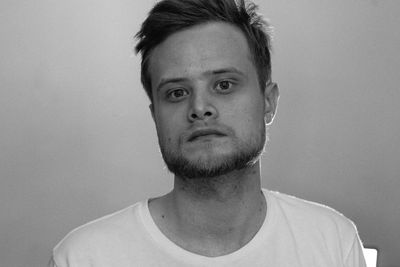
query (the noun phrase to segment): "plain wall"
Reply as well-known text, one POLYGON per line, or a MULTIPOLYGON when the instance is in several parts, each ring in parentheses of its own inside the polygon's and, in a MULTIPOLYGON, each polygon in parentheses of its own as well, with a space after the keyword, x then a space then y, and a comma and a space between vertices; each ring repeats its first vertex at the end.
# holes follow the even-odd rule
MULTIPOLYGON (((52 247, 72 229, 90 220, 125 207, 144 198, 165 193, 172 188, 172 176, 165 168, 159 153, 155 130, 148 108, 149 103, 141 86, 139 76, 140 59, 132 53, 133 37, 154 1, 97 1, 2 0, 0 6, 0 267, 46 266, 52 247)), ((400 266, 400 192, 400 143, 400 104, 400 52, 400 0, 338 0, 268 0, 259 2, 262 11, 275 27, 273 63, 273 79, 279 84, 281 95, 278 113, 270 132, 270 141, 262 161, 264 187, 326 204, 340 211, 355 222, 365 244, 379 247, 381 267, 400 266)))

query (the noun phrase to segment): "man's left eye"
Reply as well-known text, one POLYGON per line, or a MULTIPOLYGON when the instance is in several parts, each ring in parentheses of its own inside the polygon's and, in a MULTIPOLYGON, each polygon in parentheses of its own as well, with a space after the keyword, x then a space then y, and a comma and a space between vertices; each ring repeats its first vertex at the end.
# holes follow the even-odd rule
POLYGON ((218 82, 216 86, 216 90, 223 92, 229 91, 230 90, 232 86, 232 82, 225 80, 223 81, 218 82))

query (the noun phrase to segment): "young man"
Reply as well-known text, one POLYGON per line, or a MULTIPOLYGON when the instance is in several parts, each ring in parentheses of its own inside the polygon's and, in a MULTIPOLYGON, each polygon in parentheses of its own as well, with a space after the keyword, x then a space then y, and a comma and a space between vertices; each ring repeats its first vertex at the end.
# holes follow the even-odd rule
POLYGON ((260 188, 260 166, 259 159, 266 142, 266 126, 272 123, 278 102, 278 87, 271 81, 270 42, 267 25, 257 13, 255 5, 233 0, 165 0, 157 3, 150 13, 137 36, 139 40, 137 51, 142 53, 142 82, 151 102, 150 109, 156 127, 162 155, 167 166, 174 175, 174 189, 166 195, 141 202, 118 212, 85 225, 71 232, 54 250, 55 266, 63 267, 100 266, 282 266, 365 266, 361 244, 354 225, 347 219, 333 210, 326 207, 260 188))

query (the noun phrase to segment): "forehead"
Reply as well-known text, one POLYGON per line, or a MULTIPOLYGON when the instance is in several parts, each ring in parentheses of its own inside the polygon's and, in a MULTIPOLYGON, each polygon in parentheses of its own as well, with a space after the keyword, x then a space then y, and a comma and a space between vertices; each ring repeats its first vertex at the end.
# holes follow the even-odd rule
POLYGON ((215 69, 228 68, 233 67, 238 69, 243 72, 255 71, 252 63, 251 56, 247 41, 244 35, 240 29, 236 27, 226 23, 215 22, 194 26, 171 35, 163 42, 154 49, 150 57, 149 71, 153 87, 153 90, 159 80, 164 78, 201 75, 201 73, 215 69))

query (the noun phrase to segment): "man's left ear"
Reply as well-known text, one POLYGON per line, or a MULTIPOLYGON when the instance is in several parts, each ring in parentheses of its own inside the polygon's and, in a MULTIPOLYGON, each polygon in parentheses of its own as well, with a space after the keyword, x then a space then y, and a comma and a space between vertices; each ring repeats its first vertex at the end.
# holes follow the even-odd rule
POLYGON ((269 82, 266 86, 264 94, 265 106, 265 113, 264 111, 265 116, 265 120, 267 124, 271 124, 273 120, 277 110, 279 97, 279 89, 277 84, 273 82, 269 82))

